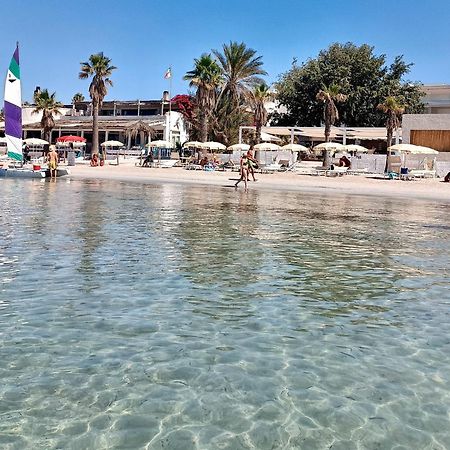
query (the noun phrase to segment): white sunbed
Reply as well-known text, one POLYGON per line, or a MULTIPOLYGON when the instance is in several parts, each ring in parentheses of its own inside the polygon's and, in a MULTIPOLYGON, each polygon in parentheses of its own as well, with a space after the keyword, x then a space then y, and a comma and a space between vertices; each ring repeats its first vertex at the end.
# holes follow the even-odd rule
POLYGON ((348 167, 344 167, 336 166, 332 169, 326 170, 325 172, 325 176, 342 176, 346 174, 347 174, 349 168, 348 167))
POLYGON ((175 166, 175 165, 180 161, 175 159, 171 159, 169 160, 162 160, 158 162, 157 161, 153 164, 155 164, 155 167, 166 168, 171 168, 175 166))
POLYGON ((415 169, 411 169, 408 174, 415 178, 434 178, 437 176, 436 171, 437 170, 425 170, 415 169))

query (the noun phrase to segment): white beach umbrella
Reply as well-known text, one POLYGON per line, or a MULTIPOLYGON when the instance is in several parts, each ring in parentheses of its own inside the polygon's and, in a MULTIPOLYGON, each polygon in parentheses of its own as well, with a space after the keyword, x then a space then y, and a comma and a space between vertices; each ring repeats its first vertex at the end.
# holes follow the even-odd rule
POLYGON ((102 143, 101 144, 102 147, 121 147, 125 145, 121 142, 119 141, 109 140, 111 141, 106 141, 102 143))
POLYGON ((314 150, 320 151, 327 150, 325 151, 339 150, 343 150, 344 148, 344 146, 342 144, 333 142, 324 142, 314 147, 314 150))
POLYGON ((362 153, 368 153, 368 149, 360 145, 352 144, 348 145, 345 145, 343 149, 344 150, 349 152, 362 153))
POLYGON ((49 142, 45 140, 37 138, 28 138, 24 140, 24 142, 25 144, 33 146, 45 145, 49 144, 49 142))
POLYGON ((412 144, 397 144, 390 147, 389 146, 389 151, 397 151, 401 153, 412 154, 438 154, 439 152, 435 150, 428 147, 414 145, 412 144))
POLYGON ((145 147, 153 147, 168 148, 172 148, 174 147, 172 143, 168 141, 162 140, 158 140, 156 141, 152 141, 145 145, 145 147))
POLYGON ((264 143, 261 143, 254 146, 254 150, 261 151, 273 151, 280 150, 281 148, 279 145, 271 143, 266 143, 268 142, 264 143))
POLYGON ((183 148, 201 148, 202 143, 198 141, 188 141, 190 142, 186 142, 183 144, 183 148))
POLYGON ((234 151, 247 151, 250 149, 250 145, 249 144, 241 143, 236 143, 238 144, 234 144, 228 147, 227 150, 234 151))
POLYGON ((203 149, 216 150, 225 150, 226 148, 227 147, 223 144, 218 142, 209 141, 211 142, 205 142, 200 144, 199 147, 203 149))
POLYGON ((301 151, 305 152, 309 152, 310 149, 302 145, 291 143, 293 144, 288 144, 281 147, 281 149, 285 150, 289 150, 293 152, 297 152, 301 151))

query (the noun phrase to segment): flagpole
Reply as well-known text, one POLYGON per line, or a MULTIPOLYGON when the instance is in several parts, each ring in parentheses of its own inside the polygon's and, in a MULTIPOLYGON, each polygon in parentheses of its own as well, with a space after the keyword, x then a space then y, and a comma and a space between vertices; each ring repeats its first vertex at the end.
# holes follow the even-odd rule
POLYGON ((172 68, 170 65, 169 70, 170 68, 169 87, 169 132, 168 134, 169 138, 169 142, 172 143, 171 136, 171 100, 172 82, 172 68))

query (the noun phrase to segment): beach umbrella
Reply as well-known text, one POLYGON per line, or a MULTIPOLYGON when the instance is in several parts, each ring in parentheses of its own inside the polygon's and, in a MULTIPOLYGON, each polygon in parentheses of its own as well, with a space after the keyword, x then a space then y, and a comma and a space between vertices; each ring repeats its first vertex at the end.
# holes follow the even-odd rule
POLYGON ((348 145, 345 145, 343 150, 350 152, 361 153, 368 153, 368 149, 360 145, 352 144, 348 145))
POLYGON ((403 167, 406 167, 407 154, 432 154, 437 155, 439 152, 435 150, 428 147, 419 146, 411 144, 397 144, 390 147, 388 152, 397 151, 403 154, 403 167))
POLYGON ((314 150, 317 151, 322 151, 327 150, 325 151, 340 150, 344 150, 345 147, 342 144, 333 142, 324 142, 314 147, 314 150))
POLYGON ((301 151, 305 152, 309 152, 310 149, 302 145, 291 143, 293 144, 288 144, 281 147, 282 150, 288 150, 293 152, 297 152, 301 151))
POLYGON ((282 148, 280 146, 276 144, 270 143, 264 142, 266 143, 261 143, 254 146, 254 150, 261 151, 274 151, 279 150, 282 148))
POLYGON ((390 147, 389 146, 389 151, 397 151, 401 153, 410 154, 438 154, 439 152, 435 150, 428 147, 414 145, 412 144, 397 144, 390 147))
POLYGON ((236 143, 238 144, 234 144, 228 147, 227 146, 227 150, 234 151, 247 151, 250 149, 250 145, 248 144, 240 143, 236 143))
POLYGON ((182 147, 185 148, 201 148, 200 146, 204 143, 202 143, 198 141, 191 141, 189 142, 185 142, 182 147))
POLYGON ((203 149, 216 150, 225 150, 226 148, 227 147, 223 144, 218 142, 210 141, 208 142, 200 143, 199 147, 203 149))
POLYGON ((62 136, 56 139, 56 142, 60 143, 63 142, 68 143, 73 142, 71 143, 78 142, 86 142, 86 139, 79 136, 69 135, 67 136, 62 136))
POLYGON ((119 141, 111 140, 110 141, 106 141, 100 144, 103 147, 123 147, 124 145, 125 144, 119 141))
POLYGON ((28 145, 33 146, 41 146, 49 144, 49 142, 45 140, 37 138, 28 138, 23 141, 23 142, 28 145))
POLYGON ((172 143, 168 141, 162 140, 158 140, 156 141, 152 141, 145 145, 145 147, 153 147, 168 148, 172 148, 174 147, 172 143))

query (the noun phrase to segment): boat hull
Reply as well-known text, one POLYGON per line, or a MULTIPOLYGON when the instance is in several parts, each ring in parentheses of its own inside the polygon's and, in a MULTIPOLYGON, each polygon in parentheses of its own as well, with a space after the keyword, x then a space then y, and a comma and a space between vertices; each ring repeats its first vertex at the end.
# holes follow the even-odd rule
MULTIPOLYGON (((41 179, 50 177, 50 170, 43 170, 35 171, 30 169, 16 168, 0 168, 0 177, 18 178, 22 178, 41 179)), ((68 175, 69 173, 68 169, 57 169, 56 177, 60 177, 68 175)))

